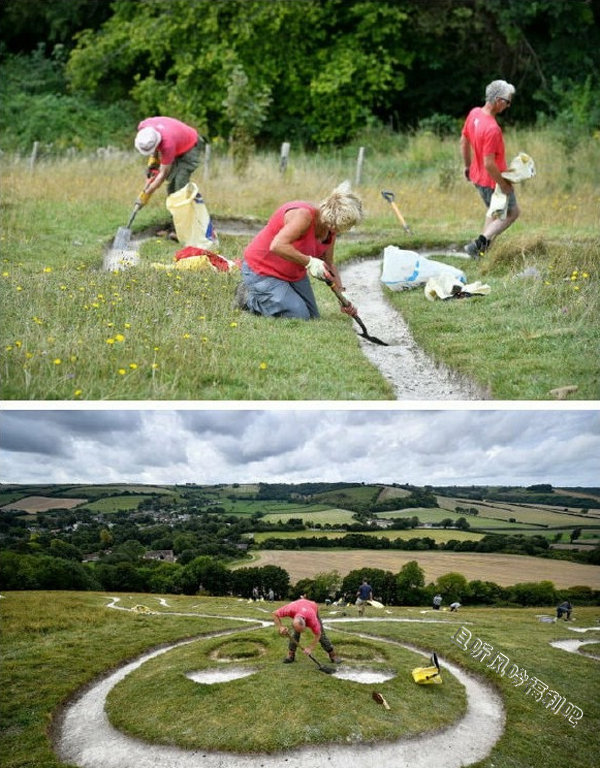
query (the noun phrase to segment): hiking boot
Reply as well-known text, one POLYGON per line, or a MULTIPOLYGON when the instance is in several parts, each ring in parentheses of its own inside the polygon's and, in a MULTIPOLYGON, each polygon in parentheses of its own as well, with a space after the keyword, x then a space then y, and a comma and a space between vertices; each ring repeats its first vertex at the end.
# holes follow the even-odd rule
POLYGON ((249 309, 247 304, 248 290, 246 285, 242 280, 236 288, 233 304, 233 309, 247 310, 249 309))
POLYGON ((490 242, 484 235, 479 235, 477 239, 465 245, 463 249, 472 259, 477 260, 483 256, 489 247, 490 242))
POLYGON ((295 656, 287 656, 283 661, 284 664, 289 664, 294 662, 295 660, 295 656))

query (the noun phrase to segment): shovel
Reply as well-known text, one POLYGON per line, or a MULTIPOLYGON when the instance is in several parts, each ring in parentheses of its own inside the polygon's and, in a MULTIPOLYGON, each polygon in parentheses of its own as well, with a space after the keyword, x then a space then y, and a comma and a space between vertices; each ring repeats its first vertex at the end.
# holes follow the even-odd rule
POLYGON ((326 666, 321 664, 312 654, 308 654, 309 658, 315 663, 320 671, 326 674, 332 674, 336 671, 334 667, 326 666))
MULTIPOLYGON (((360 335, 373 343, 384 346, 388 346, 388 344, 380 339, 369 334, 366 327, 358 315, 354 315, 353 318, 361 328, 362 332, 360 335)), ((338 300, 343 307, 348 307, 351 303, 341 292, 337 290, 331 281, 327 280, 325 281, 336 296, 338 300)))
POLYGON ((112 250, 125 250, 128 248, 131 236, 131 226, 135 217, 142 206, 140 202, 136 202, 126 227, 119 227, 113 242, 112 250))
POLYGON ((396 216, 400 222, 404 229, 408 234, 412 234, 410 229, 403 217, 395 201, 395 196, 393 192, 387 191, 382 191, 382 196, 391 206, 396 216))

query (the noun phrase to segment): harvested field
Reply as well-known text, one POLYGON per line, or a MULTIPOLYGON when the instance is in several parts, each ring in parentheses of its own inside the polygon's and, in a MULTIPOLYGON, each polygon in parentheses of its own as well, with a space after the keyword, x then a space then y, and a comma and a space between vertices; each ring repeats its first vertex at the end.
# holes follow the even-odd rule
POLYGON ((371 550, 325 550, 301 551, 272 550, 257 553, 257 560, 253 561, 252 566, 277 565, 288 572, 293 583, 305 578, 311 578, 321 572, 338 571, 342 577, 351 571, 365 567, 378 568, 396 573, 408 562, 416 560, 424 571, 426 583, 434 581, 440 576, 449 572, 460 572, 468 581, 477 579, 494 582, 502 586, 509 586, 516 583, 549 580, 558 588, 584 585, 594 589, 600 589, 600 566, 515 555, 470 553, 401 551, 395 552, 371 550))
POLYGON ((21 510, 28 513, 44 512, 53 509, 70 509, 77 506, 82 503, 86 502, 87 498, 61 498, 37 496, 29 496, 8 504, 2 507, 1 510, 21 510))

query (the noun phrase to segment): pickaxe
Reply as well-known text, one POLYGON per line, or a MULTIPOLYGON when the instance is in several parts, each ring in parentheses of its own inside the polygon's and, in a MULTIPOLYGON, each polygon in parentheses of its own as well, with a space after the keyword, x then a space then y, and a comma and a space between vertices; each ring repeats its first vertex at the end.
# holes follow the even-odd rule
POLYGON ((382 196, 391 206, 395 214, 402 225, 403 228, 407 233, 412 234, 410 229, 400 211, 395 201, 395 196, 393 192, 389 191, 382 191, 382 196))

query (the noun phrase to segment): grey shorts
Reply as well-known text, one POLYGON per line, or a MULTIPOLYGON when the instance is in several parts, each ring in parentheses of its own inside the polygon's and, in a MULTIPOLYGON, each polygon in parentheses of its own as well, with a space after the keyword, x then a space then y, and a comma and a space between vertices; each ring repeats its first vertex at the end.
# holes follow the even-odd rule
MULTIPOLYGON (((489 208, 494 190, 493 188, 483 186, 475 184, 476 189, 484 202, 487 208, 489 208)), ((508 197, 508 211, 514 209, 517 205, 516 195, 513 190, 508 197)))

